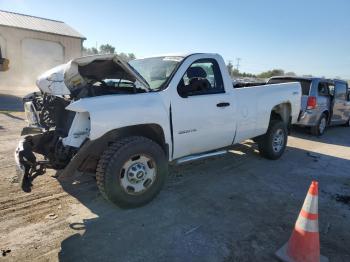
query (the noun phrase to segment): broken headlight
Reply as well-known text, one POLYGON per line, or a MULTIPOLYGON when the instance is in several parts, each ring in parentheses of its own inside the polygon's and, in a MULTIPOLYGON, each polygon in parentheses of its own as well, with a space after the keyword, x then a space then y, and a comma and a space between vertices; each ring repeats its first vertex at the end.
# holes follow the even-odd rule
POLYGON ((29 126, 37 126, 39 125, 39 121, 38 114, 33 103, 29 101, 24 103, 24 108, 26 119, 27 123, 28 121, 29 126))

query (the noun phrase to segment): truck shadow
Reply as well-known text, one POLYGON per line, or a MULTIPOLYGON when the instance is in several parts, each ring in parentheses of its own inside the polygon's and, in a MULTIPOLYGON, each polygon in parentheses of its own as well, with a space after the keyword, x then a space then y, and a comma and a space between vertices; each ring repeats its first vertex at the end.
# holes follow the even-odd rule
POLYGON ((350 128, 342 126, 331 126, 326 129, 325 133, 321 136, 317 136, 311 135, 308 129, 306 128, 297 127, 293 127, 291 134, 291 136, 299 138, 327 144, 330 144, 344 146, 350 146, 350 128))
POLYGON ((0 111, 23 111, 23 105, 22 98, 17 96, 5 94, 1 94, 0 92, 0 111))
MULTIPOLYGON (((230 154, 171 168, 168 182, 158 197, 144 207, 126 210, 121 209, 102 199, 95 184, 94 177, 84 174, 78 174, 58 178, 63 188, 92 212, 96 217, 83 219, 82 222, 74 222, 69 225, 76 233, 62 241, 58 257, 60 261, 217 261, 275 261, 273 254, 288 238, 311 180, 316 178, 322 186, 320 200, 320 209, 324 220, 337 219, 337 227, 344 227, 342 231, 330 231, 327 238, 321 241, 323 253, 331 258, 343 258, 349 256, 350 237, 347 233, 346 218, 342 218, 336 204, 323 204, 332 201, 332 192, 344 190, 343 181, 348 180, 349 160, 321 154, 310 157, 307 151, 290 147, 279 161, 271 161, 261 158, 254 143, 250 141, 232 147, 230 154)), ((321 224, 321 231, 325 225, 321 224)))

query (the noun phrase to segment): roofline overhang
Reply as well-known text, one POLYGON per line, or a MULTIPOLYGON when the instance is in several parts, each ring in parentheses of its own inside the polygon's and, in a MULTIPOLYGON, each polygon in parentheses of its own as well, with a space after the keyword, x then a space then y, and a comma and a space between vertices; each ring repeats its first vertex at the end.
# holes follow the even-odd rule
POLYGON ((86 40, 88 39, 84 36, 78 37, 80 36, 76 36, 61 34, 50 32, 39 30, 30 29, 21 27, 5 25, 4 24, 0 24, 0 26, 6 27, 9 28, 21 29, 23 30, 36 32, 49 34, 53 35, 69 37, 74 38, 85 40, 86 40))

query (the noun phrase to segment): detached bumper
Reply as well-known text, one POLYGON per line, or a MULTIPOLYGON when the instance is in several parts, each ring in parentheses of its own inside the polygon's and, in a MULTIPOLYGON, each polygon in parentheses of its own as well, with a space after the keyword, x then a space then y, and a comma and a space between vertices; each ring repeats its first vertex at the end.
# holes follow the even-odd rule
POLYGON ((41 175, 45 172, 45 168, 42 161, 37 161, 35 156, 33 152, 31 139, 30 135, 26 137, 22 137, 18 144, 17 149, 16 147, 15 153, 16 169, 18 177, 18 182, 20 183, 22 190, 30 193, 33 179, 39 175, 41 175))
POLYGON ((26 137, 23 137, 19 142, 15 152, 16 169, 18 177, 18 181, 20 184, 22 189, 26 192, 30 192, 31 191, 27 188, 30 188, 31 185, 30 172, 33 167, 36 166, 36 158, 31 149, 30 143, 26 140, 26 137))

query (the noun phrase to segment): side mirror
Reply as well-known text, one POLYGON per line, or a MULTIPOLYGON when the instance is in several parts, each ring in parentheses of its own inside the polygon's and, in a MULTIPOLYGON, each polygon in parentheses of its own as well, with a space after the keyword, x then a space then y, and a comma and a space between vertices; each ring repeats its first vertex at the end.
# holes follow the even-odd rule
POLYGON ((183 98, 187 98, 188 96, 188 94, 187 89, 185 85, 179 84, 177 88, 178 94, 183 98))

